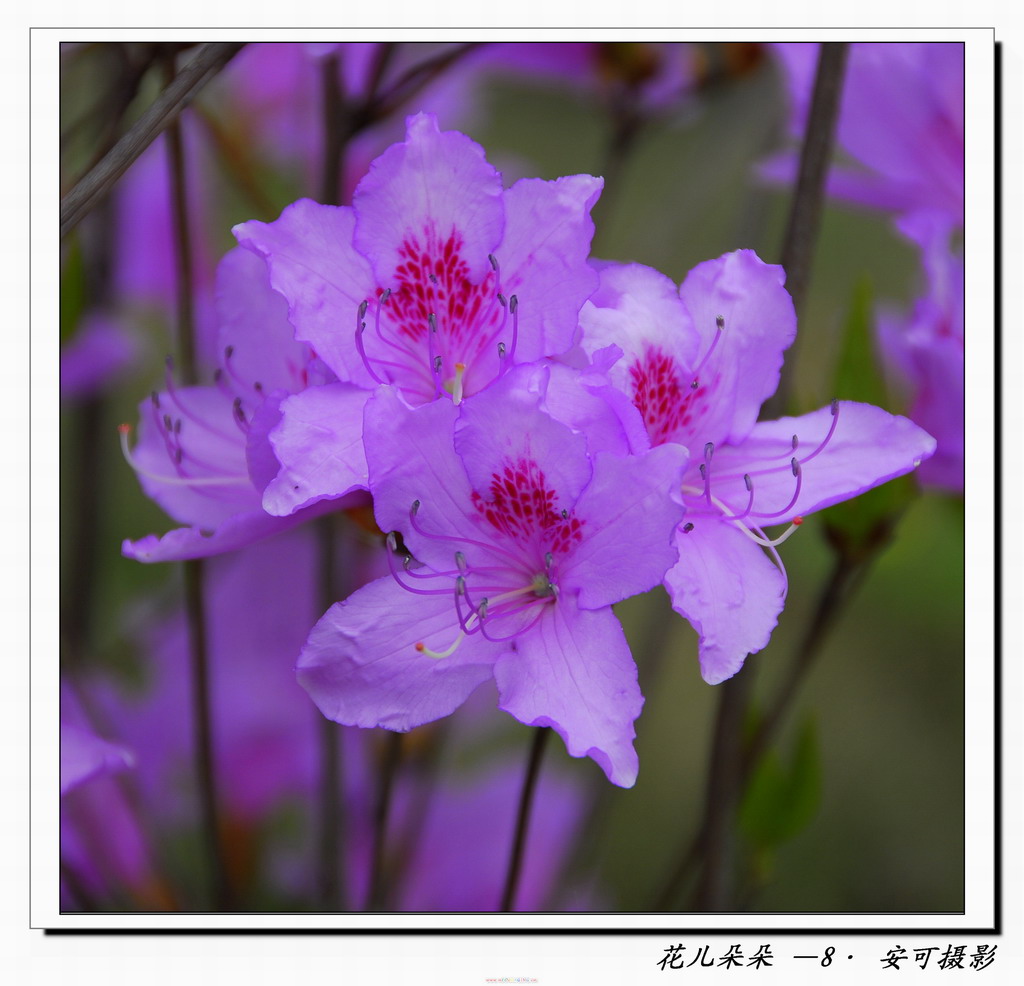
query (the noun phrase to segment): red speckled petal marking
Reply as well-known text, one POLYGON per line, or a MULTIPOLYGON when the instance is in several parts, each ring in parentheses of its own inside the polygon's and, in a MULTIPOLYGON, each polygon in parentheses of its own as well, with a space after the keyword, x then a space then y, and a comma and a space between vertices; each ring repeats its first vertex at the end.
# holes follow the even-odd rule
POLYGON ((456 359, 472 357, 483 338, 490 333, 499 313, 493 276, 475 285, 469 278, 470 267, 463 256, 463 238, 454 227, 445 240, 431 227, 424 230, 422 238, 409 233, 399 248, 400 262, 394 273, 397 283, 391 297, 391 317, 399 333, 412 340, 423 341, 428 330, 428 315, 436 315, 439 332, 445 341, 444 349, 456 359))
POLYGON ((475 506, 494 528, 521 543, 536 543, 538 547, 553 554, 563 554, 582 540, 583 523, 569 511, 564 514, 557 506, 557 492, 548 487, 544 472, 533 460, 521 459, 516 462, 507 462, 500 472, 493 473, 486 497, 475 490, 471 496, 475 506))
POLYGON ((707 414, 711 393, 715 387, 716 380, 707 381, 700 380, 696 389, 692 388, 692 377, 673 357, 666 354, 657 345, 645 348, 643 357, 635 362, 629 369, 633 392, 633 403, 641 413, 653 446, 673 440, 685 445, 701 420, 707 414))

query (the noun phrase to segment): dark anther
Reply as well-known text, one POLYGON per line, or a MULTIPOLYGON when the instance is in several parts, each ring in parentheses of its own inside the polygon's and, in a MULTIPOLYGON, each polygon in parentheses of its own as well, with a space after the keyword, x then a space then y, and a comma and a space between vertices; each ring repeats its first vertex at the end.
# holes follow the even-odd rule
POLYGON ((160 408, 159 394, 155 391, 151 391, 151 401, 154 407, 160 408))
POLYGON ((561 517, 564 519, 568 519, 568 510, 563 508, 561 511, 561 517))
POLYGON ((704 448, 704 452, 705 460, 708 461, 711 459, 714 449, 714 442, 707 442, 704 448))
POLYGON ((516 295, 512 295, 509 299, 509 311, 514 314, 516 312, 518 305, 518 300, 516 295))
POLYGON ((434 362, 434 369, 436 373, 440 373, 442 371, 443 363, 443 359, 440 355, 435 357, 434 362))
POLYGON ((691 532, 694 528, 694 524, 689 522, 684 525, 682 529, 682 533, 687 534, 691 532))
POLYGON ((503 307, 507 305, 507 301, 503 294, 499 292, 497 296, 499 302, 503 307))
POLYGON ((751 478, 748 474, 744 474, 743 478, 746 489, 748 492, 752 491, 752 482, 751 478))
POLYGON ((434 312, 428 314, 427 318, 429 327, 432 332, 437 332, 436 316, 434 312))
POLYGON ((799 440, 798 435, 794 434, 792 437, 792 451, 796 451, 799 445, 799 440))
POLYGON ((831 415, 834 416, 838 413, 838 399, 833 398, 831 402, 831 415))
POLYGON ((421 506, 421 502, 419 499, 415 499, 412 504, 411 509, 411 514, 416 514, 421 506))
POLYGON ((491 265, 493 270, 498 271, 498 263, 497 258, 492 254, 488 254, 488 260, 491 265))
POLYGON ((392 288, 387 288, 382 294, 380 298, 381 305, 386 304, 392 292, 392 288))
POLYGON ((724 316, 720 315, 716 315, 716 326, 718 330, 724 330, 725 323, 724 316))
POLYGON ((360 304, 358 310, 358 317, 361 321, 364 317, 368 308, 368 302, 365 298, 360 304))
POLYGON ((502 342, 498 342, 498 354, 500 359, 505 358, 506 352, 506 345, 502 342))
POLYGON ((699 386, 699 380, 696 378, 694 378, 690 385, 692 390, 697 390, 699 386))
POLYGON ((796 457, 791 458, 791 466, 794 477, 798 476, 800 473, 800 464, 796 457))
POLYGON ((234 350, 234 345, 229 345, 225 347, 224 354, 225 358, 229 359, 232 357, 234 350))
POLYGON ((438 280, 436 276, 432 273, 427 276, 432 284, 437 284, 438 280))

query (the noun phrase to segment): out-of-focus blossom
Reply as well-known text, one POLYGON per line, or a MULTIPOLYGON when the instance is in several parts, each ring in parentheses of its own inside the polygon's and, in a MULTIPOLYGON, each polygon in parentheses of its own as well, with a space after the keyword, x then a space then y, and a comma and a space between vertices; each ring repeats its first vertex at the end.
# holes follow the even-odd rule
POLYGON ((366 467, 362 452, 363 407, 377 385, 392 384, 414 405, 445 397, 457 403, 484 388, 514 365, 564 353, 573 346, 579 308, 597 284, 586 260, 594 227, 588 214, 601 189, 601 179, 580 175, 549 181, 527 178, 504 190, 500 175, 486 160, 483 149, 458 131, 440 132, 433 116, 422 114, 409 118, 406 142, 392 146, 375 162, 357 189, 353 208, 326 206, 304 199, 287 208, 275 223, 246 222, 235 229, 240 243, 267 260, 272 285, 286 299, 296 338, 310 344, 339 382, 298 393, 282 403, 283 420, 269 438, 283 469, 267 486, 262 503, 271 514, 282 515, 366 483, 366 467))
POLYGON ((62 347, 60 358, 60 392, 62 400, 73 401, 86 399, 100 392, 117 381, 136 362, 140 347, 136 337, 115 319, 99 314, 92 314, 84 319, 69 342, 62 347))
POLYGON ((60 763, 61 808, 60 812, 61 910, 83 910, 130 900, 137 906, 159 909, 165 903, 154 879, 149 854, 138 819, 112 775, 136 765, 136 755, 121 744, 99 737, 84 714, 76 691, 65 681, 61 690, 60 763))
POLYGON ((125 748, 102 739, 87 729, 72 723, 62 723, 60 729, 60 782, 62 794, 95 776, 132 766, 133 756, 125 748))
MULTIPOLYGON (((168 151, 165 137, 160 137, 141 155, 115 187, 115 234, 112 257, 112 288, 121 312, 139 318, 154 312, 169 324, 177 309, 178 273, 175 252, 176 236, 168 151)), ((217 330, 213 299, 213 278, 216 254, 211 246, 215 232, 208 217, 214 214, 210 164, 201 149, 194 122, 187 117, 182 122, 182 138, 185 155, 187 207, 190 236, 192 293, 189 301, 193 312, 197 357, 203 366, 215 366, 217 330)))
MULTIPOLYGON (((828 180, 828 193, 852 202, 900 214, 926 210, 941 210, 956 226, 963 223, 964 195, 964 49, 961 43, 927 43, 886 42, 851 44, 837 130, 837 144, 858 166, 832 165, 828 180)), ((782 43, 774 46, 785 73, 792 109, 790 128, 795 135, 802 134, 811 98, 818 50, 815 43, 782 43)), ((796 174, 796 157, 790 152, 770 162, 763 170, 772 179, 789 182, 796 174)))
POLYGON ((394 388, 381 387, 367 406, 365 420, 367 461, 376 517, 382 530, 398 531, 417 562, 398 563, 392 534, 392 577, 376 581, 330 609, 315 627, 299 660, 299 678, 327 717, 346 724, 404 731, 450 714, 484 681, 495 679, 502 708, 527 725, 550 725, 563 737, 571 756, 592 756, 615 785, 632 786, 637 774, 633 724, 642 704, 635 665, 611 604, 655 586, 677 559, 671 533, 683 514, 678 492, 686 452, 676 445, 630 455, 589 449, 583 423, 593 415, 594 394, 581 387, 576 398, 563 391, 561 416, 575 421, 575 429, 546 412, 547 372, 527 365, 460 404, 439 400, 410 409, 394 388))
POLYGON ((913 469, 934 452, 935 440, 911 422, 864 403, 839 402, 800 417, 757 422, 760 405, 776 391, 785 350, 795 338, 796 318, 780 267, 763 264, 751 250, 741 250, 696 266, 676 294, 672 281, 652 269, 636 265, 603 267, 601 287, 581 313, 585 349, 592 353, 614 345, 624 354, 608 374, 641 411, 653 445, 680 443, 690 451, 689 468, 681 486, 688 515, 675 534, 680 559, 664 578, 675 609, 690 621, 699 634, 701 671, 708 683, 717 683, 738 672, 746 655, 765 647, 785 602, 786 580, 776 549, 795 529, 804 515, 849 498, 913 469), (793 522, 779 537, 768 537, 763 528, 793 522))
POLYGON ((575 43, 554 42, 538 43, 505 42, 488 45, 471 60, 471 64, 487 76, 508 79, 520 84, 531 85, 556 83, 590 95, 595 94, 614 108, 629 104, 635 111, 651 114, 673 109, 694 91, 700 77, 701 59, 694 46, 682 43, 656 42, 575 43))
MULTIPOLYGON (((311 528, 303 527, 207 563, 206 598, 218 800, 230 879, 237 890, 251 895, 257 887, 301 898, 315 888, 317 808, 320 777, 317 712, 296 682, 292 665, 318 609, 318 547, 311 528), (294 835, 268 827, 267 822, 285 811, 295 812, 294 835)), ((198 811, 192 768, 193 746, 187 628, 180 614, 148 634, 147 679, 142 687, 93 686, 93 699, 136 752, 137 815, 114 789, 68 816, 62 840, 78 875, 86 874, 94 895, 107 901, 153 893, 161 884, 153 878, 139 819, 147 819, 148 838, 159 843, 195 836, 198 811)), ((388 842, 403 859, 388 904, 395 910, 496 910, 512 836, 521 765, 493 769, 484 764, 470 776, 445 777, 425 789, 403 774, 397 786, 388 842), (479 860, 468 866, 469 835, 479 860)), ((374 765, 375 734, 341 730, 344 845, 347 902, 358 909, 365 900, 378 780, 374 765)), ((581 816, 582 793, 571 779, 549 771, 542 779, 518 902, 521 910, 541 907, 554 888, 557 869, 581 816)), ((340 554, 336 563, 358 580, 374 576, 384 563, 381 555, 340 554)), ((181 892, 174 875, 152 906, 169 907, 181 892)), ((479 717, 459 721, 458 737, 480 735, 479 717)))
MULTIPOLYGON (((523 765, 505 762, 475 770, 471 776, 451 778, 440 784, 428 803, 425 817, 410 819, 420 831, 408 861, 408 870, 400 884, 400 909, 404 911, 495 911, 499 908, 512 843, 523 765)), ((589 909, 597 904, 592 895, 560 884, 559 877, 583 819, 584 796, 574 777, 549 768, 539 776, 528 843, 515 902, 516 911, 534 911, 552 907, 552 894, 559 890, 569 898, 558 902, 565 909, 589 909)), ((412 812, 416 803, 410 800, 405 811, 412 812)))
POLYGON ((961 493, 964 486, 964 259, 950 248, 950 224, 947 217, 935 213, 906 218, 899 225, 900 230, 920 247, 927 288, 906 317, 888 309, 879 313, 878 328, 883 357, 910 394, 909 416, 937 439, 937 451, 916 473, 921 484, 961 493))
MULTIPOLYGON (((284 518, 269 516, 261 506, 262 491, 280 468, 266 437, 280 419, 280 404, 289 395, 333 376, 307 346, 294 340, 283 299, 270 288, 264 263, 250 252, 236 248, 221 261, 216 279, 221 361, 212 386, 177 387, 169 360, 164 389, 141 404, 138 442, 129 453, 127 429, 122 430, 126 454, 146 492, 174 519, 189 526, 162 535, 124 542, 123 554, 145 562, 201 557, 233 550, 311 519, 310 511, 284 518)), ((339 506, 328 502, 315 509, 318 514, 339 506)))
MULTIPOLYGON (((316 764, 315 711, 294 679, 293 663, 318 612, 320 563, 314 529, 307 525, 207 562, 205 605, 210 672, 211 718, 215 724, 219 793, 227 818, 239 824, 253 821, 286 795, 309 796, 315 788, 316 764)), ((139 784, 145 796, 165 819, 182 822, 194 816, 195 807, 191 777, 192 730, 188 628, 181 614, 150 633, 147 643, 149 679, 143 691, 108 697, 111 719, 116 715, 120 735, 137 752, 139 784)), ((337 563, 350 570, 353 559, 341 556, 337 563)))

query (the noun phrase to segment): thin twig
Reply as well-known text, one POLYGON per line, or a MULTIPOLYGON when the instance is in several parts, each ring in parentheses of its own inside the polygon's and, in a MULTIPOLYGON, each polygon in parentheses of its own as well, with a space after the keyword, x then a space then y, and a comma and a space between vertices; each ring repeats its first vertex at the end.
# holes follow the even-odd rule
POLYGON ((703 867, 693 900, 694 909, 701 911, 726 911, 732 907, 736 840, 734 821, 745 779, 742 775, 742 728, 752 689, 752 678, 748 669, 720 685, 723 690, 716 719, 714 739, 708 768, 707 789, 702 845, 703 867))
POLYGON ((193 719, 194 755, 200 803, 202 843, 212 886, 211 893, 214 909, 220 911, 229 910, 231 898, 226 864, 221 840, 214 765, 208 653, 204 598, 204 569, 201 560, 183 561, 186 619, 189 631, 189 642, 193 719))
POLYGON ((320 200, 323 204, 340 205, 342 178, 342 163, 348 139, 349 126, 343 126, 343 119, 347 114, 348 108, 342 92, 339 78, 340 62, 337 55, 325 58, 321 66, 321 87, 323 120, 324 150, 322 162, 320 200))
MULTIPOLYGON (((320 762, 318 867, 317 874, 320 904, 323 911, 339 911, 345 908, 342 828, 344 820, 341 804, 341 728, 337 723, 318 714, 320 762)), ((326 611, 334 601, 337 578, 335 555, 338 539, 334 524, 336 516, 328 515, 317 520, 315 524, 319 557, 320 611, 326 611)))
POLYGON ((107 193, 130 166, 177 115, 230 60, 244 46, 239 43, 211 43, 203 46, 189 63, 166 88, 137 122, 96 166, 77 183, 61 202, 60 234, 63 238, 107 193))
POLYGON ((776 734, 784 717, 819 653, 822 640, 841 612, 844 604, 851 596, 870 568, 871 557, 855 562, 841 551, 837 551, 831 573, 819 596, 814 615, 793 661, 771 704, 747 742, 744 753, 744 774, 750 774, 776 734))
MULTIPOLYGON (((732 875, 735 853, 734 818, 752 763, 747 759, 740 736, 749 706, 751 667, 722 686, 709 778, 708 795, 703 819, 693 842, 704 863, 694 899, 695 907, 708 910, 729 910, 733 900, 732 875), (728 732, 724 725, 729 724, 735 732, 728 732)), ((812 258, 820 226, 821 205, 839 109, 848 45, 844 43, 824 43, 820 49, 812 102, 806 125, 799 172, 782 249, 787 285, 798 314, 802 311, 812 258)), ((769 418, 783 412, 787 404, 793 363, 791 351, 777 394, 763 408, 763 414, 769 418)), ((673 878, 688 873, 694 849, 683 853, 673 878)), ((669 884, 662 899, 675 891, 675 884, 669 884)))
POLYGON ((441 73, 473 50, 480 46, 480 42, 469 42, 449 50, 410 68, 398 79, 392 87, 378 97, 373 98, 368 107, 367 124, 376 122, 386 117, 399 106, 420 92, 441 73))
POLYGON ((365 910, 370 911, 379 911, 383 909, 388 889, 385 878, 385 849, 388 823, 394 780, 401 757, 403 733, 391 732, 387 736, 384 762, 380 770, 378 791, 374 814, 374 829, 370 879, 368 889, 365 910))
MULTIPOLYGON (((786 274, 786 286, 798 315, 802 314, 814 251, 819 232, 826 177, 831 157, 840 106, 848 49, 846 41, 821 43, 811 104, 805 129, 797 181, 794 191, 781 253, 781 261, 786 274)), ((763 413, 765 417, 773 418, 785 413, 790 395, 795 364, 795 351, 791 348, 783 367, 779 386, 775 394, 766 404, 763 413)))
MULTIPOLYGON (((231 894, 222 842, 216 788, 207 627, 204 595, 205 571, 202 560, 183 561, 184 595, 189 637, 195 764, 200 806, 202 840, 212 887, 211 893, 214 909, 224 911, 230 907, 231 894)), ((177 278, 177 328, 180 372, 185 383, 192 384, 197 380, 194 333, 191 233, 187 203, 185 161, 177 118, 168 121, 168 147, 175 261, 177 278)), ((173 71, 173 63, 168 64, 169 71, 173 71)))
POLYGON ((548 736, 551 731, 549 727, 540 727, 535 732, 531 746, 527 768, 522 786, 514 837, 499 911, 508 912, 514 910, 515 899, 521 874, 525 846, 528 833, 531 809, 542 757, 548 736))

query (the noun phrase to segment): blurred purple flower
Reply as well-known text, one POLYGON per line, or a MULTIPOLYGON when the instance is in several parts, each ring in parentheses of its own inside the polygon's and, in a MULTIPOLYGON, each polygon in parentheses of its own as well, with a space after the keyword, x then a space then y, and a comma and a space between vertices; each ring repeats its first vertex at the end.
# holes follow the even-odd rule
POLYGON ((237 146, 254 150, 260 162, 271 161, 279 167, 300 172, 306 187, 317 187, 322 179, 324 128, 324 78, 328 59, 336 58, 335 78, 348 118, 336 121, 343 128, 376 99, 390 91, 393 95, 384 106, 374 107, 373 116, 360 121, 359 130, 347 140, 341 179, 346 198, 371 159, 402 134, 397 112, 414 98, 418 108, 426 109, 448 121, 467 121, 472 109, 479 73, 467 67, 465 56, 442 72, 424 72, 421 84, 399 86, 399 81, 415 75, 417 67, 462 46, 458 44, 359 42, 283 43, 247 44, 215 84, 225 107, 221 117, 230 121, 231 138, 237 146))
POLYGON ((333 207, 302 200, 288 207, 274 223, 247 222, 235 228, 240 243, 266 259, 273 287, 286 299, 296 338, 310 344, 339 382, 303 391, 282 403, 283 421, 269 438, 283 470, 266 488, 263 503, 268 512, 280 516, 366 482, 366 468, 361 449, 363 407, 376 385, 393 383, 410 403, 419 404, 449 395, 456 403, 482 389, 514 364, 565 353, 573 345, 579 308, 597 284, 586 261, 593 232, 589 211, 600 191, 602 180, 582 175, 551 180, 523 179, 505 191, 499 173, 486 161, 483 149, 458 131, 440 132, 434 117, 422 114, 409 118, 406 142, 392 146, 375 161, 356 191, 354 207, 333 207))
MULTIPOLYGON (((562 417, 580 426, 594 417, 598 393, 550 383, 555 371, 525 366, 458 406, 446 400, 409 408, 394 388, 380 388, 365 409, 366 449, 376 516, 382 530, 400 531, 417 564, 396 562, 394 534, 389 537, 392 577, 376 581, 330 609, 313 630, 298 662, 300 680, 328 718, 347 724, 404 731, 450 714, 485 680, 496 680, 501 708, 528 725, 551 725, 565 740, 570 756, 592 756, 615 785, 632 786, 637 772, 633 725, 642 705, 633 659, 611 604, 655 586, 677 558, 671 535, 683 512, 676 493, 686 456, 678 445, 631 455, 588 448, 587 437, 544 410, 549 387, 562 417)), ((618 447, 628 444, 620 429, 618 447)))
MULTIPOLYGON (((219 800, 231 879, 244 902, 260 890, 311 901, 315 891, 316 799, 319 780, 318 713, 296 683, 292 665, 317 611, 317 545, 311 527, 293 530, 207 564, 206 594, 219 800), (277 830, 266 824, 283 811, 294 812, 293 828, 277 830)), ((151 908, 180 907, 178 879, 165 886, 154 876, 147 846, 194 835, 198 808, 193 784, 188 632, 180 612, 147 633, 148 662, 143 686, 123 687, 92 681, 91 697, 136 753, 134 810, 115 787, 102 788, 103 798, 76 800, 62 827, 64 856, 96 901, 129 900, 151 908)), ((434 780, 425 789, 412 768, 397 783, 388 844, 405 859, 390 902, 396 910, 494 910, 499 901, 522 766, 480 766, 472 775, 434 780)), ((377 733, 344 729, 341 746, 348 904, 358 908, 365 897, 373 837, 377 733)), ((520 909, 540 908, 554 888, 557 869, 581 816, 583 791, 556 771, 543 777, 519 897, 520 909)), ((385 559, 376 553, 361 558, 339 554, 337 561, 361 581, 378 575, 385 559)), ((451 743, 480 740, 479 716, 462 717, 451 743)), ((69 909, 83 909, 69 892, 69 909)), ((586 895, 574 898, 579 907, 590 903, 586 895)))
POLYGON ((646 114, 675 109, 683 99, 692 93, 698 80, 698 57, 692 45, 683 43, 651 42, 623 42, 613 43, 591 42, 545 42, 539 43, 503 42, 488 45, 471 59, 471 64, 487 76, 507 78, 523 85, 558 84, 589 94, 595 92, 613 105, 624 102, 646 114))
MULTIPOLYGON (((923 43, 885 42, 851 44, 837 133, 837 143, 860 167, 833 165, 828 178, 828 193, 855 203, 902 214, 922 209, 943 211, 955 225, 963 225, 964 193, 964 49, 961 43, 923 43)), ((784 70, 791 102, 790 130, 795 136, 802 133, 811 98, 818 48, 816 43, 781 43, 774 46, 784 70)), ((788 183, 796 174, 796 157, 789 151, 762 168, 767 177, 788 183)))
POLYGON ((62 400, 73 401, 86 399, 104 390, 114 383, 132 367, 139 355, 139 344, 135 336, 113 318, 95 313, 84 319, 69 342, 62 347, 60 357, 60 394, 62 400))
POLYGON ((60 783, 62 795, 93 777, 129 767, 134 762, 131 753, 123 747, 102 739, 89 730, 73 723, 62 722, 60 728, 60 783))
POLYGON ((141 404, 138 442, 129 453, 126 425, 122 429, 126 454, 145 491, 176 521, 188 525, 164 535, 124 541, 123 554, 147 562, 201 557, 229 551, 277 533, 340 505, 326 502, 315 510, 287 517, 271 517, 261 506, 262 491, 279 470, 267 436, 280 419, 280 405, 287 396, 333 376, 307 346, 294 340, 283 299, 270 288, 262 260, 238 247, 223 258, 217 273, 218 330, 221 355, 214 386, 177 387, 169 360, 164 389, 141 404))
POLYGON ((60 763, 61 806, 60 811, 61 910, 94 909, 99 901, 133 898, 139 906, 158 908, 163 907, 163 899, 153 878, 147 849, 136 819, 122 791, 111 775, 136 764, 136 757, 124 746, 99 737, 85 715, 75 689, 65 680, 61 686, 60 763))
POLYGON ((746 656, 765 647, 785 602, 786 578, 776 549, 796 528, 792 525, 779 537, 770 538, 762 528, 801 519, 803 515, 854 496, 916 467, 934 451, 935 440, 909 421, 865 404, 842 401, 800 417, 757 422, 761 403, 776 391, 785 350, 795 338, 796 318, 780 267, 763 264, 751 250, 741 250, 696 266, 678 291, 666 276, 640 265, 602 267, 602 286, 581 313, 585 350, 593 353, 614 344, 624 355, 608 372, 612 382, 630 396, 643 417, 653 445, 680 443, 691 452, 682 490, 688 516, 675 535, 680 560, 663 578, 675 609, 690 621, 700 637, 701 672, 714 685, 736 673, 746 656))
MULTIPOLYGON (((404 808, 409 822, 419 830, 401 887, 398 909, 405 911, 497 911, 501 898, 512 839, 523 768, 521 764, 504 762, 478 769, 470 777, 457 777, 439 783, 422 817, 411 817, 417 805, 411 799, 404 808)), ((537 911, 559 905, 560 909, 593 909, 598 902, 594 894, 561 884, 560 874, 583 819, 584 798, 582 788, 558 770, 547 770, 539 776, 528 843, 515 905, 516 911, 537 911), (551 900, 557 891, 560 900, 551 900)))
MULTIPOLYGON (((116 185, 115 237, 112 272, 113 292, 123 310, 131 310, 138 317, 155 309, 167 320, 176 309, 178 282, 170 172, 166 139, 161 136, 144 152, 116 185)), ((211 275, 216 255, 211 247, 215 232, 208 217, 215 215, 211 185, 212 168, 202 154, 192 121, 186 116, 182 124, 192 261, 190 273, 198 359, 203 366, 216 366, 216 326, 211 275)))
POLYGON ((898 224, 900 230, 920 247, 927 291, 916 302, 908 317, 886 309, 879 313, 878 330, 883 357, 911 394, 910 417, 937 439, 936 454, 923 464, 917 474, 920 483, 954 492, 964 492, 964 259, 950 249, 950 223, 947 217, 932 213, 909 217, 898 224))

